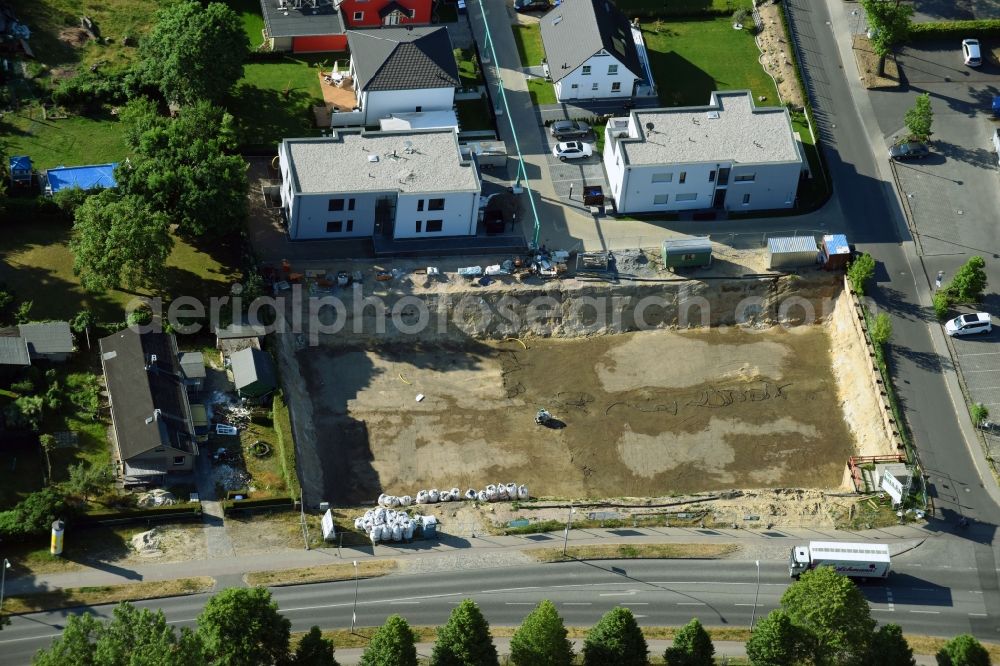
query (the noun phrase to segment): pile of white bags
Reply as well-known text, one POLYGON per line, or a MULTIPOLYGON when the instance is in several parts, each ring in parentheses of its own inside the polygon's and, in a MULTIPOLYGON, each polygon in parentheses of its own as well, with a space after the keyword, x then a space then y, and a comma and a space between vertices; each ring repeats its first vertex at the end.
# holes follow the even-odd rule
POLYGON ((464 494, 457 487, 446 490, 431 489, 417 491, 415 498, 407 495, 400 497, 384 494, 380 495, 378 499, 378 506, 391 509, 409 506, 414 503, 419 504, 436 504, 440 502, 449 502, 465 500, 488 502, 523 500, 528 500, 530 496, 527 486, 523 484, 519 485, 512 483, 489 484, 484 490, 468 489, 464 494))
POLYGON ((412 538, 417 525, 414 518, 410 517, 406 511, 398 511, 387 508, 382 507, 366 511, 363 516, 355 520, 355 528, 367 532, 373 544, 383 541, 399 541, 408 540, 412 538))

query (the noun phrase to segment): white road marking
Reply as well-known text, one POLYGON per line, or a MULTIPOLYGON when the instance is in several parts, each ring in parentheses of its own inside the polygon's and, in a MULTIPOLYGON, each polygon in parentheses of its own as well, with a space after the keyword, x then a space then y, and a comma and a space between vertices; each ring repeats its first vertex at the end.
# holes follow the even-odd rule
POLYGON ((508 592, 526 590, 539 589, 539 586, 530 586, 526 587, 507 588, 487 590, 482 590, 480 593, 484 594, 502 592, 508 592))
POLYGON ((873 612, 894 612, 894 610, 893 609, 885 608, 886 609, 878 608, 871 608, 870 610, 873 612))
POLYGON ((694 605, 701 606, 706 605, 705 603, 701 602, 678 602, 677 605, 694 605))
POLYGON ((910 610, 911 613, 932 614, 940 614, 940 612, 939 611, 919 610, 910 610))
POLYGON ((533 605, 531 606, 537 605, 533 602, 505 602, 505 605, 533 605))
POLYGON ((422 602, 416 601, 394 601, 390 602, 393 605, 418 605, 422 602))
POLYGON ((19 642, 30 640, 38 640, 48 638, 53 638, 58 637, 62 635, 61 633, 56 633, 54 634, 49 634, 45 635, 28 637, 12 639, 0 640, 0 644, 19 642))
POLYGON ((987 613, 970 613, 972 612, 968 613, 969 616, 978 617, 987 617, 987 613))
POLYGON ((891 588, 886 590, 888 610, 890 611, 894 611, 894 606, 892 592, 891 588))
MULTIPOLYGON (((734 606, 748 606, 752 607, 756 605, 752 603, 735 603, 734 606)), ((757 608, 763 606, 763 604, 756 604, 757 608)))

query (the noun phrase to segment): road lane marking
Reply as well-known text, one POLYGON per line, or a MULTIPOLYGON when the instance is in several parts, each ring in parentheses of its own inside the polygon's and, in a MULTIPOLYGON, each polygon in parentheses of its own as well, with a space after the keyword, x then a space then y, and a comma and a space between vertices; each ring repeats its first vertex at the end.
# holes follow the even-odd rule
POLYGON ((479 593, 484 594, 503 592, 508 592, 526 590, 539 589, 539 586, 530 586, 526 587, 522 587, 506 588, 486 590, 483 590, 479 593))
POLYGON ((0 644, 20 642, 24 641, 33 640, 38 640, 42 639, 59 637, 63 634, 61 633, 50 634, 35 636, 11 639, 0 640, 0 644))
POLYGON ((533 602, 505 602, 505 605, 533 605, 531 606, 537 605, 533 602))
POLYGON ((706 605, 705 603, 701 602, 678 602, 677 605, 694 605, 701 606, 706 605))
POLYGON ((894 606, 892 593, 891 589, 887 588, 886 590, 888 610, 891 611, 895 611, 894 606))
POLYGON ((394 601, 390 602, 393 605, 418 605, 422 602, 416 601, 394 601))
POLYGON ((873 612, 894 612, 894 610, 893 609, 885 608, 871 608, 870 610, 873 612))
POLYGON ((592 605, 592 602, 562 602, 562 605, 568 605, 587 606, 592 605))
POLYGON ((620 605, 627 606, 650 605, 646 602, 624 602, 620 605))
POLYGON ((634 596, 640 591, 636 590, 627 590, 629 591, 617 592, 601 593, 598 595, 602 597, 617 596, 634 596))
MULTIPOLYGON (((752 603, 751 603, 735 603, 734 606, 750 606, 752 607, 756 605, 752 603)), ((756 604, 757 607, 761 607, 765 604, 756 604)))
POLYGON ((911 613, 932 614, 940 614, 940 612, 938 611, 922 610, 910 610, 911 613))
POLYGON ((980 617, 987 617, 987 613, 970 613, 972 612, 968 613, 969 616, 980 617))

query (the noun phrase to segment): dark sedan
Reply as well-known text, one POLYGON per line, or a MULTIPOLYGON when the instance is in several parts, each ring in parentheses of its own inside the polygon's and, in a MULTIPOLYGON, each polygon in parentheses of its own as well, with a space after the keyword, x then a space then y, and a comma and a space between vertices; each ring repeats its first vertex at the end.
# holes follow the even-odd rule
POLYGON ((587 124, 581 121, 567 120, 560 120, 552 123, 550 127, 550 132, 553 137, 560 141, 567 139, 584 138, 590 135, 591 131, 591 127, 587 124))
POLYGON ((923 159, 929 155, 929 149, 925 144, 917 142, 904 142, 891 147, 889 153, 890 159, 901 161, 916 159, 923 159))
POLYGON ((549 0, 515 0, 514 7, 517 12, 541 12, 548 11, 551 7, 549 0))

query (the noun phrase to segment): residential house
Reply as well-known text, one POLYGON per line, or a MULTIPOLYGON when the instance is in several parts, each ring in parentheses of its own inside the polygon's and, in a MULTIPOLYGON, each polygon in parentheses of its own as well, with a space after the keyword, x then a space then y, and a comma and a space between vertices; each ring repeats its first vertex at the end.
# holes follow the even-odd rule
POLYGON ((161 483, 169 473, 192 471, 199 450, 196 443, 191 410, 178 357, 176 341, 173 335, 164 333, 138 333, 129 328, 100 340, 101 360, 109 395, 116 456, 120 470, 127 483, 161 483))
POLYGON ((808 165, 797 135, 793 130, 789 113, 784 107, 756 108, 750 91, 713 92, 709 106, 665 108, 630 112, 628 117, 611 119, 606 126, 603 159, 616 209, 621 213, 656 212, 709 209, 740 211, 791 208, 795 202, 798 185, 808 165))
POLYGON ((557 100, 561 102, 584 99, 611 98, 630 98, 636 95, 640 86, 649 85, 644 74, 644 64, 640 57, 641 32, 632 28, 624 14, 609 0, 566 0, 540 18, 540 30, 549 76, 553 82, 557 100))
POLYGON ((261 6, 264 23, 264 32, 263 39, 271 51, 302 53, 345 51, 347 47, 345 28, 337 3, 332 0, 261 0, 261 6))
POLYGON ((377 235, 393 239, 433 238, 476 235, 480 181, 475 165, 461 156, 455 130, 428 130, 389 132, 335 132, 329 137, 284 140, 278 149, 282 208, 291 240, 363 238, 377 235))
POLYGON ((267 353, 261 350, 252 348, 247 348, 234 353, 230 357, 230 366, 235 386, 241 398, 249 402, 257 403, 263 400, 273 392, 277 386, 277 381, 271 358, 267 353))
POLYGON ((339 4, 346 24, 351 28, 363 28, 385 26, 410 25, 426 25, 431 23, 433 0, 341 0, 339 4))
POLYGON ((204 382, 207 376, 204 356, 202 352, 181 352, 178 358, 185 385, 189 391, 198 392, 202 390, 204 382))
POLYGON ((67 360, 75 350, 73 335, 68 322, 62 321, 53 321, 49 322, 39 322, 17 325, 18 336, 25 341, 32 360, 45 360, 55 362, 62 362, 67 360))
POLYGON ((27 343, 22 337, 7 336, 9 337, 0 337, 0 366, 19 367, 23 367, 30 366, 31 362, 27 343))
POLYGON ((216 328, 216 348, 222 351, 223 355, 228 355, 243 348, 252 347, 261 350, 261 339, 267 334, 267 329, 262 325, 254 325, 246 323, 234 323, 224 327, 216 328))
POLYGON ((106 164, 69 167, 62 166, 45 170, 45 194, 51 196, 64 189, 78 188, 85 191, 107 188, 112 188, 116 186, 114 172, 119 163, 110 163, 106 164))
MULTIPOLYGON (((443 27, 418 27, 371 30, 352 30, 348 32, 348 43, 351 51, 350 74, 363 117, 356 125, 372 126, 395 113, 438 111, 453 112, 455 88, 460 85, 458 69, 448 31, 443 27)), ((450 126, 457 127, 457 119, 450 126)))

